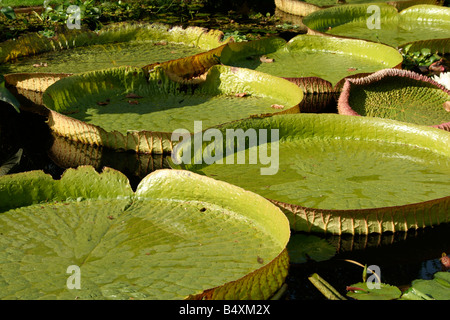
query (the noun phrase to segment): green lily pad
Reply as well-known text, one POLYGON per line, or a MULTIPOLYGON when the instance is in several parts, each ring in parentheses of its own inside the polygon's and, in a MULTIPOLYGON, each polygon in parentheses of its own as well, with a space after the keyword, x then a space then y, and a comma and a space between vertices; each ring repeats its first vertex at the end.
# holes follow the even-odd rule
POLYGON ((372 283, 373 287, 369 288, 367 282, 362 282, 351 285, 352 290, 347 293, 347 296, 359 300, 392 300, 400 298, 402 293, 398 287, 382 283, 378 284, 378 283, 373 284, 372 283))
MULTIPOLYGON (((383 1, 377 0, 275 0, 275 4, 277 8, 293 15, 301 16, 305 17, 311 13, 325 8, 344 5, 348 4, 375 3, 379 3, 383 1)), ((387 3, 401 10, 413 5, 422 4, 436 4, 436 0, 400 0, 396 1, 384 1, 387 3)))
POLYGON ((291 263, 304 263, 309 260, 313 260, 317 262, 325 261, 333 257, 336 253, 336 248, 328 242, 328 241, 317 236, 311 235, 301 234, 297 233, 292 235, 287 246, 288 251, 291 263))
POLYGON ((450 296, 450 272, 436 272, 432 280, 428 280, 418 279, 413 281, 411 287, 402 295, 401 300, 448 300, 450 296))
POLYGON ((0 240, 0 299, 196 299, 268 299, 283 285, 289 264, 286 246, 289 239, 289 224, 280 210, 265 199, 237 187, 185 171, 159 170, 144 178, 134 193, 123 173, 107 168, 100 175, 91 166, 67 170, 60 180, 54 180, 39 170, 0 177, 0 222, 2 233, 0 240))
POLYGON ((324 35, 330 35, 362 39, 383 43, 395 47, 399 47, 412 42, 421 41, 427 41, 427 47, 440 52, 445 53, 450 51, 450 8, 446 7, 430 5, 416 5, 403 10, 399 12, 392 6, 382 3, 375 4, 379 9, 379 20, 380 24, 379 29, 374 23, 373 19, 374 11, 368 9, 371 4, 359 4, 334 7, 314 12, 303 19, 303 23, 308 27, 310 33, 318 33, 324 35))
POLYGON ((448 212, 450 204, 450 155, 449 150, 450 134, 443 130, 386 119, 326 114, 295 114, 248 119, 217 127, 223 137, 224 144, 203 141, 203 148, 198 147, 201 135, 177 145, 172 156, 172 165, 203 174, 234 184, 261 195, 282 207, 290 221, 292 229, 297 231, 362 234, 402 231, 448 222, 448 212))
POLYGON ((141 68, 116 68, 85 73, 64 78, 47 88, 43 98, 45 106, 49 108, 49 126, 55 132, 72 140, 111 148, 117 150, 129 150, 146 153, 158 153, 169 152, 173 149, 172 132, 178 129, 194 132, 196 125, 195 121, 199 121, 203 129, 223 123, 248 117, 253 115, 292 112, 298 112, 298 105, 302 99, 302 92, 295 84, 283 79, 247 69, 216 65, 201 77, 187 82, 157 67, 147 75, 141 68))
POLYGON ((73 30, 58 34, 52 38, 47 38, 36 33, 23 36, 14 40, 8 40, 0 45, 0 73, 19 73, 36 72, 59 73, 76 73, 121 66, 131 66, 142 67, 151 63, 162 62, 202 53, 222 46, 225 42, 221 41, 223 33, 217 30, 206 31, 205 29, 197 27, 189 27, 185 29, 178 27, 171 28, 160 24, 114 24, 106 27, 97 32, 73 30))
POLYGON ((450 91, 444 87, 429 78, 410 71, 394 69, 389 69, 380 71, 363 78, 347 79, 342 90, 338 103, 338 110, 340 114, 355 115, 374 117, 386 118, 419 124, 432 126, 436 126, 443 129, 448 128, 450 131, 450 91))
POLYGON ((276 38, 235 43, 229 43, 222 51, 220 57, 222 63, 239 67, 248 68, 281 77, 288 78, 316 77, 331 82, 333 86, 342 79, 348 76, 361 73, 370 73, 387 68, 392 68, 400 66, 403 59, 400 53, 393 48, 380 44, 354 39, 342 39, 331 37, 325 37, 313 35, 298 35, 286 43, 283 39, 276 38))

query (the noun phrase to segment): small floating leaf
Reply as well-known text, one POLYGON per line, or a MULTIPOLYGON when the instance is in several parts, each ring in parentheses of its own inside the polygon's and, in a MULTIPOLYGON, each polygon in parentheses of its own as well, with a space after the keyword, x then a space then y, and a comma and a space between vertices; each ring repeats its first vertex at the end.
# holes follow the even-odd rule
POLYGON ((347 287, 347 290, 351 290, 347 294, 347 296, 358 300, 392 300, 400 298, 401 294, 401 290, 397 287, 382 283, 372 283, 370 289, 367 282, 360 282, 347 287))
POLYGON ((448 300, 450 296, 450 272, 436 272, 432 280, 428 280, 418 279, 413 281, 411 287, 402 295, 401 300, 448 300))

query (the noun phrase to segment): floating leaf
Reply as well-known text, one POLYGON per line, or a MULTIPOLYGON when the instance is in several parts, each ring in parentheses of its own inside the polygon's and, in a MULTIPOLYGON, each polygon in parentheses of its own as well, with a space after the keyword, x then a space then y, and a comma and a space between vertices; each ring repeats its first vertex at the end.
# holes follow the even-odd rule
POLYGON ((428 280, 418 279, 413 281, 411 287, 402 295, 401 300, 448 300, 450 296, 450 272, 436 272, 432 280, 428 280))
POLYGON ((216 127, 224 135, 223 144, 204 141, 202 147, 192 147, 193 141, 182 141, 173 155, 175 168, 181 165, 185 169, 204 174, 228 182, 259 194, 280 206, 289 218, 292 229, 297 231, 362 234, 404 231, 447 222, 450 203, 450 155, 449 151, 450 135, 444 130, 387 119, 326 114, 288 114, 242 120, 216 127), (215 161, 205 161, 205 155, 216 154, 215 161), (190 145, 193 152, 184 154, 190 145), (231 149, 231 139, 237 140, 231 149))
MULTIPOLYGON (((362 2, 359 0, 275 0, 276 8, 295 16, 305 17, 311 13, 316 11, 325 9, 330 7, 335 6, 346 4, 357 4, 362 2)), ((418 4, 434 4, 437 2, 433 0, 399 0, 395 1, 384 1, 391 5, 392 5, 401 10, 410 6, 418 4)), ((364 0, 363 3, 373 3, 375 4, 383 2, 379 0, 364 0)))
POLYGON ((367 282, 360 282, 347 287, 348 292, 346 296, 359 300, 392 300, 400 298, 402 293, 398 287, 382 283, 370 283, 370 289, 367 282))
POLYGON ((78 74, 62 79, 47 88, 44 94, 44 104, 50 109, 49 124, 53 131, 72 140, 111 148, 117 150, 130 150, 142 153, 159 153, 170 152, 177 141, 171 141, 172 132, 178 129, 182 129, 192 133, 196 130, 196 121, 200 121, 203 129, 219 124, 261 114, 274 114, 280 112, 298 112, 298 106, 303 96, 302 91, 294 84, 286 80, 251 70, 226 66, 216 65, 201 77, 189 80, 180 79, 177 75, 164 71, 164 67, 157 67, 150 73, 138 68, 117 68, 78 74), (130 93, 143 97, 138 100, 122 98, 130 93), (282 111, 271 108, 274 103, 286 106, 282 111), (244 99, 235 96, 236 92, 245 92, 249 96, 244 99), (107 99, 111 99, 107 106, 99 106, 97 102, 107 99))
POLYGON ((56 73, 70 72, 75 73, 97 70, 118 66, 131 66, 142 67, 152 63, 157 63, 204 53, 215 48, 222 46, 226 43, 221 41, 223 34, 220 30, 208 30, 197 27, 171 27, 160 24, 136 23, 118 23, 109 25, 96 32, 92 31, 70 30, 51 38, 45 37, 37 33, 32 33, 1 43, 0 60, 0 73, 21 73, 34 72, 38 69, 44 69, 49 72, 56 73), (164 43, 167 45, 151 45, 151 43, 164 43))
POLYGON ((161 170, 148 175, 133 192, 126 177, 118 171, 107 168, 99 175, 91 166, 67 170, 59 181, 40 171, 34 171, 0 177, 0 224, 2 232, 0 239, 0 299, 235 299, 268 299, 282 286, 289 266, 286 247, 289 237, 289 224, 280 210, 262 197, 231 185, 185 171, 161 170), (70 270, 78 267, 79 286, 76 290, 72 287, 70 270))
POLYGON ((376 6, 379 10, 379 17, 380 27, 376 26, 372 16, 374 12, 369 9, 372 4, 351 4, 343 6, 329 8, 314 12, 303 19, 303 23, 308 27, 308 33, 327 35, 339 36, 363 39, 386 44, 395 47, 404 46, 418 41, 422 42, 420 46, 414 46, 414 50, 420 49, 424 47, 431 49, 438 49, 440 53, 447 53, 450 49, 450 38, 448 30, 450 29, 450 8, 436 5, 415 5, 398 12, 396 8, 388 4, 382 3, 377 3, 376 6), (414 30, 420 30, 420 32, 414 32, 414 30))
POLYGON ((338 110, 339 114, 356 115, 374 117, 387 118, 424 125, 435 126, 443 129, 448 128, 450 131, 450 115, 445 109, 446 104, 450 102, 450 91, 441 85, 427 77, 407 70, 387 69, 362 78, 347 79, 343 87, 338 103, 338 110))
POLYGON ((350 74, 365 73, 371 73, 383 69, 400 67, 403 59, 398 51, 391 47, 376 43, 360 40, 318 36, 314 35, 298 35, 286 43, 283 39, 274 38, 227 44, 220 53, 220 59, 223 64, 246 68, 285 78, 317 77, 327 81, 334 85, 343 78, 350 74), (264 63, 259 59, 255 59, 251 57, 263 55, 274 60, 270 63, 264 63), (349 68, 356 69, 349 72, 349 68))

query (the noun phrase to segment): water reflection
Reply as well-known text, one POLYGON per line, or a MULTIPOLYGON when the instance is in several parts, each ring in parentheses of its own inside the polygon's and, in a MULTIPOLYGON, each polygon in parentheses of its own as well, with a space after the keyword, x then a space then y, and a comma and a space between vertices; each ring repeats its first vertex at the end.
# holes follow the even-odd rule
POLYGON ((303 20, 303 17, 298 15, 294 15, 283 11, 277 8, 275 10, 275 17, 279 18, 282 22, 287 23, 289 23, 298 26, 298 29, 299 33, 305 33, 307 32, 307 28, 303 23, 302 18, 303 20))
MULTIPOLYGON (((20 161, 7 173, 15 173, 33 170, 41 170, 51 175, 55 179, 59 179, 64 171, 68 168, 73 168, 84 165, 91 165, 99 172, 106 166, 122 172, 127 176, 133 188, 148 174, 158 169, 169 168, 165 154, 154 155, 148 154, 138 154, 130 152, 119 152, 96 146, 73 142, 56 135, 51 131, 46 123, 45 109, 41 106, 30 103, 18 113, 9 105, 0 101, 0 166, 20 150, 22 150, 20 161)), ((19 98, 24 100, 24 95, 19 98)))
POLYGON ((132 152, 119 152, 105 148, 71 141, 52 133, 52 144, 48 151, 49 158, 60 167, 65 168, 74 168, 84 165, 89 165, 100 171, 105 167, 109 167, 122 172, 128 177, 134 190, 138 183, 147 175, 155 170, 169 168, 166 157, 169 155, 163 154, 139 154, 132 152))

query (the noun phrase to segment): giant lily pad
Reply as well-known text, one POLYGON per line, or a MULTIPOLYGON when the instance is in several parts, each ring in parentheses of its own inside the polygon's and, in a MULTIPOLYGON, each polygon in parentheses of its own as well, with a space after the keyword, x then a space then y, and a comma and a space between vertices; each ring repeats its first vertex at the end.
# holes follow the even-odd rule
POLYGON ((223 136, 223 144, 204 141, 202 149, 198 147, 201 135, 194 136, 193 142, 187 140, 176 146, 172 157, 173 167, 180 167, 240 186, 266 197, 283 208, 291 223, 291 228, 297 231, 364 234, 400 231, 448 222, 450 203, 450 134, 444 130, 385 119, 327 114, 297 114, 248 119, 217 127, 223 136))
POLYGON ((357 115, 386 118, 419 124, 428 125, 434 125, 440 128, 450 130, 450 91, 444 87, 429 78, 410 71, 394 69, 386 69, 363 78, 347 79, 345 83, 338 102, 338 110, 340 114, 357 115))
MULTIPOLYGON (((306 16, 313 12, 326 8, 348 4, 373 3, 379 3, 383 1, 377 0, 345 0, 341 1, 333 0, 275 0, 275 4, 277 8, 282 10, 293 15, 302 16, 306 16)), ((397 1, 384 1, 387 3, 401 10, 410 6, 420 4, 435 4, 438 2, 434 0, 399 0, 397 1)))
POLYGON ((169 152, 173 149, 172 132, 179 129, 195 132, 197 120, 204 129, 212 126, 247 117, 252 115, 298 112, 298 105, 302 99, 302 92, 295 84, 283 79, 247 69, 216 65, 201 77, 188 82, 179 79, 173 74, 168 74, 161 68, 157 67, 147 74, 140 68, 116 68, 85 73, 65 78, 48 87, 44 94, 43 100, 46 107, 50 108, 49 125, 53 131, 72 140, 122 150, 130 150, 146 153, 158 153, 169 152))
POLYGON ((450 48, 450 8, 446 7, 429 5, 419 5, 413 6, 399 12, 392 6, 382 3, 375 4, 379 9, 379 20, 380 24, 379 29, 374 23, 373 19, 374 11, 369 8, 370 4, 362 4, 348 5, 320 10, 309 15, 303 19, 304 24, 308 27, 310 34, 318 33, 324 35, 330 35, 355 38, 369 40, 386 44, 395 47, 399 47, 408 43, 419 41, 426 41, 427 48, 443 53, 449 52, 450 48))
POLYGON ((60 180, 54 180, 40 170, 0 177, 0 222, 2 233, 0 240, 0 298, 7 299, 202 299, 267 299, 281 287, 287 274, 288 256, 285 248, 289 239, 289 224, 282 212, 275 206, 259 196, 229 184, 193 174, 187 171, 161 170, 148 175, 133 192, 125 176, 119 172, 108 168, 99 175, 91 166, 67 170, 60 180))
POLYGON ((400 53, 393 48, 380 44, 354 39, 343 39, 310 35, 298 35, 287 42, 282 39, 274 38, 247 42, 229 43, 222 51, 220 56, 222 63, 239 67, 249 68, 277 76, 287 78, 317 77, 330 82, 334 85, 340 80, 351 75, 361 73, 371 73, 382 69, 400 67, 403 59, 400 53))
POLYGON ((204 28, 194 27, 183 28, 177 27, 170 28, 160 24, 117 24, 102 28, 99 32, 75 30, 58 34, 52 38, 47 38, 38 34, 29 34, 14 40, 8 40, 0 45, 0 73, 18 73, 37 72, 60 73, 75 73, 96 70, 118 66, 135 66, 142 67, 151 63, 161 62, 198 54, 220 47, 225 43, 221 41, 223 33, 217 30, 207 32, 204 28))

